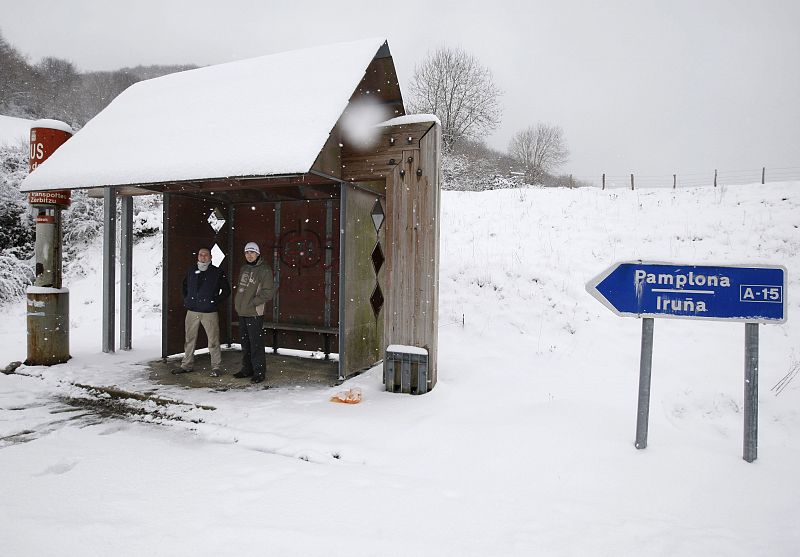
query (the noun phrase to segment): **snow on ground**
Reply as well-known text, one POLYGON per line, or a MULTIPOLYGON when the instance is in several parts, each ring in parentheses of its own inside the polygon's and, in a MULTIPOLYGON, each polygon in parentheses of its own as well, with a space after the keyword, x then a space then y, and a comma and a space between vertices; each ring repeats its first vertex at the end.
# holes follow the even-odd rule
MULTIPOLYGON (((59 366, 19 368, 34 377, 0 375, 0 538, 8 555, 186 555, 549 555, 790 556, 798 552, 800 508, 800 379, 776 395, 771 387, 800 367, 798 319, 800 267, 800 182, 681 190, 524 189, 483 192, 444 192, 442 218, 439 383, 431 393, 419 397, 382 392, 379 366, 344 385, 363 389, 364 401, 357 405, 332 404, 328 398, 343 387, 214 392, 152 385, 140 363, 160 354, 160 244, 154 238, 136 246, 134 351, 109 355, 100 352, 100 246, 84 255, 88 276, 70 282, 72 361, 59 366), (583 290, 586 282, 615 261, 640 259, 702 264, 784 264, 789 270, 789 321, 760 327, 760 421, 758 461, 742 461, 744 324, 656 319, 649 444, 642 452, 634 448, 641 321, 615 316, 583 290), (78 414, 65 401, 77 391, 69 382, 112 385, 217 408, 169 408, 176 420, 134 421, 78 414)), ((2 309, 0 332, 4 360, 25 358, 25 316, 22 302, 2 309)))
POLYGON ((29 138, 30 131, 30 127, 33 121, 21 118, 0 115, 0 145, 8 144, 15 145, 19 143, 27 143, 29 138))

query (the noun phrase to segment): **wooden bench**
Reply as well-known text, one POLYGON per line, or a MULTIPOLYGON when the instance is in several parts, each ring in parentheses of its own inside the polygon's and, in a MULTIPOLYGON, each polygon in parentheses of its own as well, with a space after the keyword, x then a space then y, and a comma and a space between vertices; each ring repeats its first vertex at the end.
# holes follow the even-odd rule
POLYGON ((313 325, 293 324, 284 323, 264 322, 263 328, 272 330, 273 341, 272 344, 273 352, 277 353, 278 347, 278 332, 299 332, 318 333, 323 335, 324 341, 324 347, 325 359, 329 359, 330 349, 330 339, 331 335, 338 335, 339 331, 338 327, 329 327, 313 325))

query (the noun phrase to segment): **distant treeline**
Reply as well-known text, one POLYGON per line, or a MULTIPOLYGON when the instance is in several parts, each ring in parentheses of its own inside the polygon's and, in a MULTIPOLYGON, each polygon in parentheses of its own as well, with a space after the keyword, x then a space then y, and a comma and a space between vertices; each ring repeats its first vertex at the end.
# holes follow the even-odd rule
POLYGON ((63 121, 77 129, 108 105, 117 95, 132 84, 142 80, 198 67, 193 65, 167 66, 140 66, 112 71, 79 72, 72 62, 54 57, 46 57, 35 63, 30 62, 0 34, 0 110, 0 114, 25 118, 51 118, 63 121))
MULTIPOLYGON (((525 164, 505 152, 491 148, 481 141, 463 139, 442 155, 442 189, 449 190, 476 191, 524 187, 534 185, 527 174, 525 164)), ((535 185, 550 187, 586 187, 592 185, 588 182, 577 179, 568 174, 557 174, 541 171, 535 185)))
MULTIPOLYGON (((71 61, 53 57, 46 57, 32 64, 15 48, 6 41, 0 32, 0 114, 32 119, 51 118, 66 122, 77 130, 103 109, 121 92, 136 82, 199 67, 195 65, 165 65, 139 66, 112 71, 92 72, 79 72, 71 61)), ((443 158, 443 188, 476 191, 505 188, 522 187, 532 182, 524 163, 507 153, 490 148, 480 139, 463 138, 448 149, 443 158)), ((565 187, 590 185, 567 174, 557 175, 541 168, 534 183, 545 186, 565 187)))

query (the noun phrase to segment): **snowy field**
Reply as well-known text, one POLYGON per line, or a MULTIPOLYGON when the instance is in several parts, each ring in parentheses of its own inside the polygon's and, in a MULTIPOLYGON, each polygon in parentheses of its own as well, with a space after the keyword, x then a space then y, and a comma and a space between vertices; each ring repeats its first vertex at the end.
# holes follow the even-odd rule
MULTIPOLYGON (((800 368, 800 182, 678 190, 525 189, 484 192, 443 192, 439 380, 433 392, 419 397, 382 392, 380 366, 336 388, 255 389, 221 392, 152 385, 140 364, 160 355, 160 238, 136 244, 134 351, 110 355, 100 352, 100 245, 83 255, 84 277, 70 279, 72 361, 50 368, 21 366, 18 375, 0 376, 0 554, 43 555, 524 556, 795 556, 800 546, 800 379, 791 380, 800 368), (788 268, 789 321, 760 327, 760 422, 758 459, 751 465, 742 460, 744 324, 656 319, 648 449, 634 449, 641 321, 615 316, 585 292, 584 283, 615 262, 633 259, 699 264, 781 264, 788 268), (86 393, 70 383, 106 385, 214 407, 169 406, 156 418, 145 402, 141 420, 77 414, 65 401, 86 393), (330 396, 343 388, 358 386, 365 400, 356 406, 330 403, 330 396)), ((25 358, 25 304, 19 301, 0 312, 1 365, 25 358)))

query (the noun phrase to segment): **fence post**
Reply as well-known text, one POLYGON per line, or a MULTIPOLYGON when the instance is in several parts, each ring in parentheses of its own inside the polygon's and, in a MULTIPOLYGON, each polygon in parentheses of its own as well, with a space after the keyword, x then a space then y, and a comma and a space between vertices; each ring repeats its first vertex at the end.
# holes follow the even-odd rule
POLYGON ((634 176, 633 172, 630 176, 631 184, 631 190, 634 190, 634 176))
POLYGON ((673 174, 673 189, 676 189, 676 174, 673 174))
POLYGON ((605 188, 605 180, 606 176, 605 173, 603 173, 602 178, 602 190, 606 189, 605 188))
POLYGON ((762 185, 765 184, 765 167, 762 167, 761 183, 762 185))
POLYGON ((714 187, 717 187, 717 169, 715 169, 714 178, 714 187))

